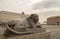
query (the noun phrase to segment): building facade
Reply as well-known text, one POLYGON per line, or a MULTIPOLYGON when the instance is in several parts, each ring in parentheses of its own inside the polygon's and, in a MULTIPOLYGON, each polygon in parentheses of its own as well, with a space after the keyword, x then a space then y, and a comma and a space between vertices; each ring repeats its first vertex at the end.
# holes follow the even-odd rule
POLYGON ((60 25, 60 16, 53 16, 55 17, 51 17, 47 18, 47 24, 58 25, 60 25))
POLYGON ((22 20, 28 17, 29 15, 22 13, 24 14, 12 12, 4 11, 0 11, 0 21, 1 21, 5 22, 6 20, 6 22, 10 20, 22 20))

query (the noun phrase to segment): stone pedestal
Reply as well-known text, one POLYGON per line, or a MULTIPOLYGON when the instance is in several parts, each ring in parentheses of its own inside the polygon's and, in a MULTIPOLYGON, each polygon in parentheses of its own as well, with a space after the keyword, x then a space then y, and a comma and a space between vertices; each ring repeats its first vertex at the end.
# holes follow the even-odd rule
POLYGON ((25 35, 19 35, 11 37, 5 37, 2 35, 0 35, 0 39, 50 39, 50 32, 44 32, 42 33, 37 33, 25 35))

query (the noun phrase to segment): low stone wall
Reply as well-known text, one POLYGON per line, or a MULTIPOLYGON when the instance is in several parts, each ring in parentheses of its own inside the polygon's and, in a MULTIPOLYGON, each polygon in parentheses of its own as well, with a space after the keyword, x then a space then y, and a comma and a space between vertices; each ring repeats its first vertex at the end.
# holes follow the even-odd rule
POLYGON ((0 39, 50 39, 50 32, 44 32, 42 33, 37 33, 26 35, 22 35, 10 37, 5 37, 2 35, 0 35, 0 39))

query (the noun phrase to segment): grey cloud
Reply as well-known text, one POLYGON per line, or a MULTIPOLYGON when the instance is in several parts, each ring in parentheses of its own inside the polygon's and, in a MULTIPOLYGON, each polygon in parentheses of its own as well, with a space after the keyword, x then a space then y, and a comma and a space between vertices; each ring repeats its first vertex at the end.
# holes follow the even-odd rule
POLYGON ((29 3, 32 1, 28 0, 0 0, 0 7, 1 11, 9 11, 16 12, 27 11, 29 8, 30 10, 29 3))
POLYGON ((40 10, 39 15, 40 15, 46 18, 45 19, 48 17, 55 16, 60 16, 60 0, 42 0, 42 1, 34 4, 32 9, 35 10, 40 10))
POLYGON ((37 3, 33 5, 33 9, 40 9, 53 7, 60 7, 60 0, 42 0, 42 1, 37 3))
POLYGON ((43 14, 41 15, 45 17, 56 16, 60 16, 60 8, 52 9, 49 8, 49 9, 50 10, 46 9, 42 11, 41 10, 39 14, 43 14))

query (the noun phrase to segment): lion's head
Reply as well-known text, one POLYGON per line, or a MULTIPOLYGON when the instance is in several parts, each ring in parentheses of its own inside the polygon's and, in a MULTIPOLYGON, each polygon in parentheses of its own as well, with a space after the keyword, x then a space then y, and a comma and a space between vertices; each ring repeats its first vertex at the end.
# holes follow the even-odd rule
POLYGON ((38 23, 39 19, 39 16, 36 14, 31 14, 29 18, 31 18, 34 23, 38 23))

